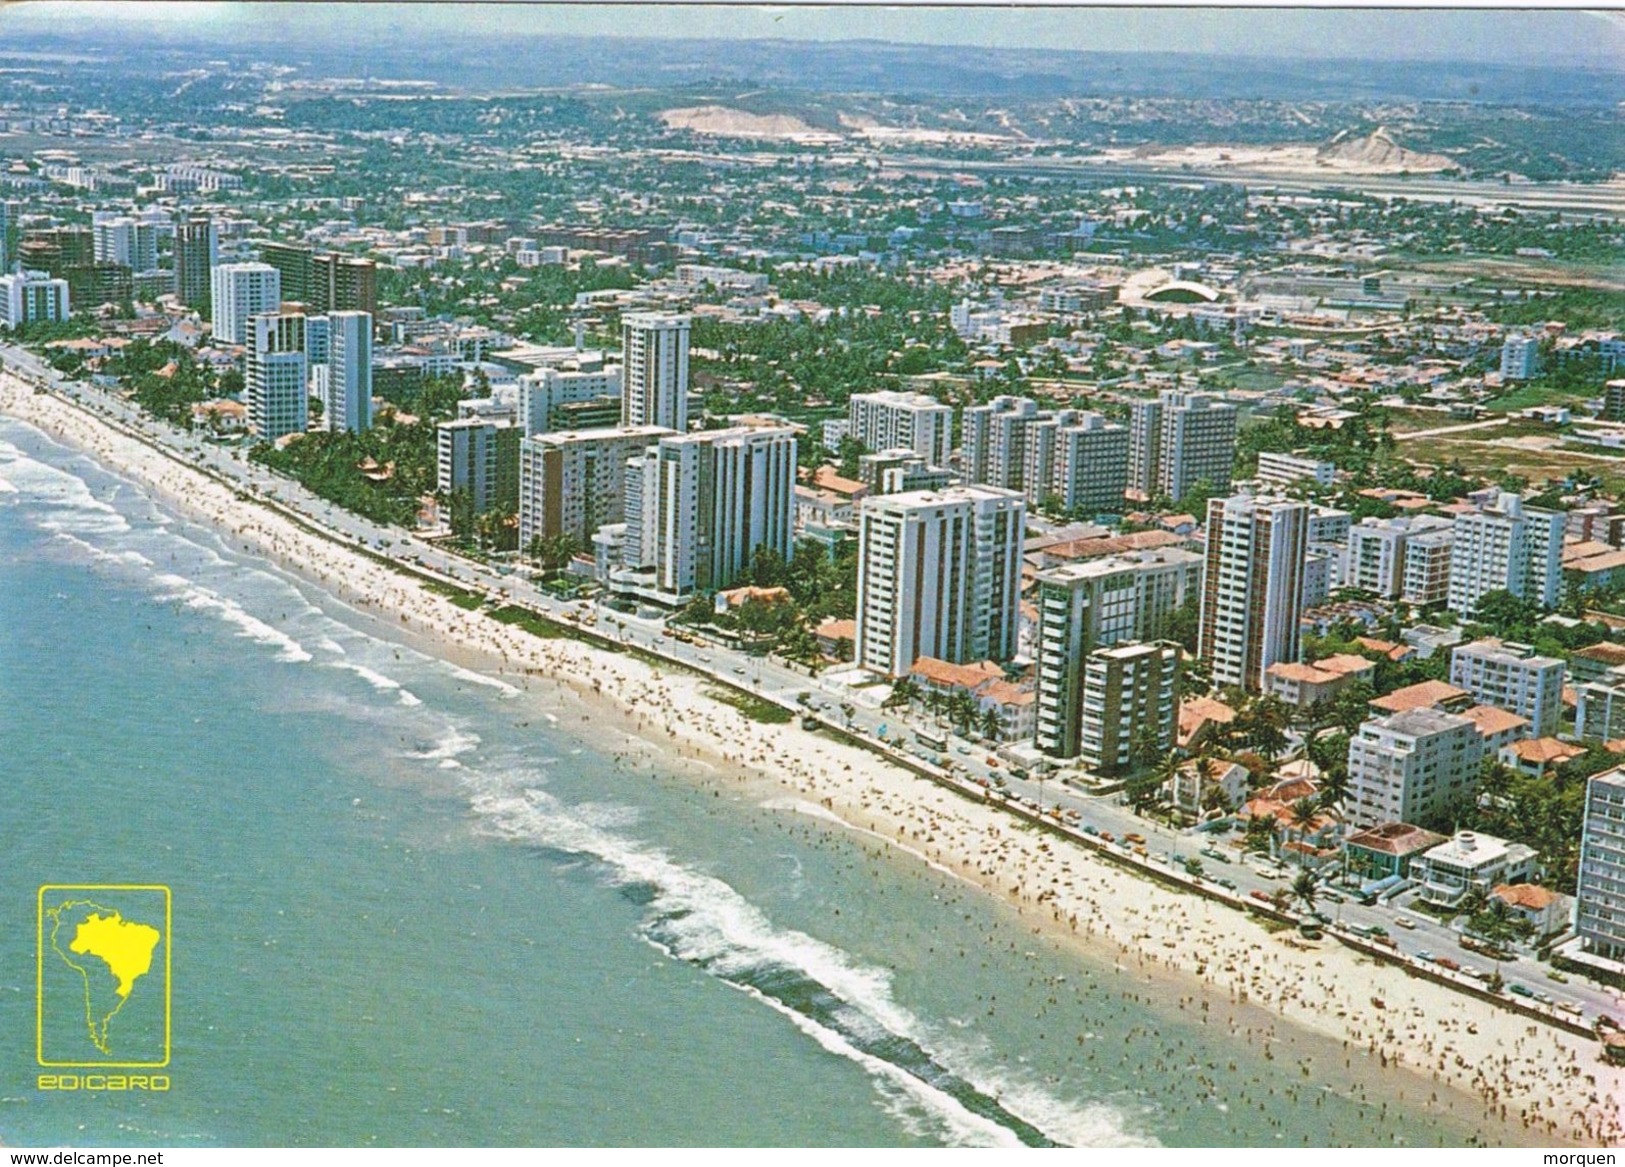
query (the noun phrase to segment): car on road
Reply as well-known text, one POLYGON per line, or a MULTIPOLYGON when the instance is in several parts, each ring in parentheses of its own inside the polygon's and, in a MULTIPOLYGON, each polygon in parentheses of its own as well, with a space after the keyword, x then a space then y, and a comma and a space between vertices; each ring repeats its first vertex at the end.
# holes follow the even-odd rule
POLYGON ((1125 834, 1124 839, 1129 843, 1137 845, 1144 845, 1147 840, 1143 835, 1135 832, 1130 832, 1125 834))
POLYGON ((1428 962, 1433 962, 1435 959, 1434 954, 1428 950, 1420 950, 1415 955, 1417 959, 1428 962))
POLYGON ((747 670, 742 666, 734 666, 732 671, 737 675, 742 676, 746 675, 747 670))
POLYGON ((1326 890, 1320 893, 1323 898, 1335 904, 1342 904, 1346 902, 1345 897, 1333 891, 1326 890))
POLYGON ((1440 967, 1457 972, 1461 971, 1461 965, 1449 957, 1438 957, 1433 959, 1440 967))
POLYGON ((1533 998, 1535 995, 1531 989, 1521 983, 1513 982, 1507 986, 1508 991, 1512 994, 1527 998, 1533 998))
POLYGON ((968 746, 960 745, 955 747, 955 752, 963 756, 969 756, 971 752, 970 748, 968 746))
POLYGON ((1230 891, 1237 891, 1237 884, 1232 880, 1225 877, 1221 877, 1214 881, 1219 885, 1230 891))
POLYGON ((1202 848, 1200 854, 1215 861, 1223 863, 1231 863, 1230 859, 1217 849, 1212 847, 1202 848))
POLYGON ((1395 923, 1396 926, 1407 930, 1414 930, 1417 926, 1416 922, 1408 917, 1401 916, 1396 918, 1395 923))

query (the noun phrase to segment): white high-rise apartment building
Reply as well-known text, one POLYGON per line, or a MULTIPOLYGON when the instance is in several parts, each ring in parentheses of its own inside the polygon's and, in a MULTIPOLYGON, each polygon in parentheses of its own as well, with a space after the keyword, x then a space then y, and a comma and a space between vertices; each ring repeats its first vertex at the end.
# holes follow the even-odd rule
POLYGON ((331 358, 332 321, 325 315, 306 315, 306 347, 307 359, 314 370, 315 366, 328 364, 331 358))
POLYGON ((1387 519, 1367 518, 1350 529, 1347 541, 1348 548, 1343 585, 1363 589, 1389 600, 1399 597, 1404 589, 1406 572, 1406 548, 1413 537, 1428 531, 1448 531, 1451 525, 1448 520, 1432 516, 1418 516, 1387 519))
POLYGON ((520 430, 510 422, 472 416, 439 422, 437 426, 437 490, 446 496, 458 491, 467 492, 472 509, 476 514, 517 503, 520 430))
POLYGON ((1538 370, 1539 347, 1536 339, 1520 334, 1510 334, 1505 339, 1501 350, 1500 370, 1503 380, 1525 380, 1533 378, 1538 370))
POLYGON ((1452 524, 1445 527, 1421 531, 1408 538, 1404 548, 1404 574, 1400 598, 1407 603, 1421 607, 1445 602, 1448 598, 1454 529, 1452 524))
POLYGON ((605 365, 600 361, 580 361, 575 368, 545 367, 518 378, 518 401, 519 423, 527 436, 570 427, 554 425, 555 411, 564 406, 579 405, 603 399, 622 399, 622 369, 615 365, 605 365))
POLYGON ((1153 644, 1126 644, 1094 650, 1084 663, 1081 706, 1079 759, 1098 772, 1112 775, 1135 765, 1134 752, 1143 740, 1153 746, 1159 757, 1171 750, 1176 737, 1178 708, 1177 687, 1181 650, 1177 645, 1165 642, 1153 644))
POLYGON ((1611 960, 1625 959, 1625 769, 1616 769, 1592 776, 1588 781, 1577 878, 1575 926, 1584 950, 1611 960))
POLYGON ((998 396, 989 404, 964 408, 961 414, 962 424, 961 473, 966 482, 1026 492, 1027 430, 1042 417, 1038 403, 1032 399, 1012 396, 998 396))
POLYGON ((871 451, 909 447, 935 467, 947 467, 951 450, 953 409, 924 394, 889 391, 879 391, 874 393, 853 394, 849 401, 850 434, 871 451))
POLYGON ((1557 658, 1537 656, 1531 646, 1488 638, 1455 647, 1452 653, 1450 683, 1471 693, 1479 703, 1507 710, 1530 722, 1530 737, 1556 736, 1561 713, 1561 697, 1566 671, 1564 662, 1557 658))
POLYGON ((0 275, 0 327, 11 329, 37 322, 60 322, 70 318, 69 288, 66 280, 50 277, 46 272, 20 271, 7 275, 0 275))
POLYGON ((788 560, 792 550, 796 453, 795 431, 785 427, 745 427, 664 436, 627 463, 623 509, 627 527, 625 571, 616 587, 670 604, 681 603, 696 594, 730 587, 745 573, 756 550, 766 546, 788 560))
POLYGON ((211 272, 211 317, 213 334, 217 343, 242 345, 248 343, 249 320, 257 315, 276 312, 281 302, 280 272, 269 264, 252 262, 217 265, 211 272))
POLYGON ((1121 513, 1128 484, 1129 436, 1128 428, 1110 421, 1098 413, 1068 410, 1030 426, 1027 435, 1027 491, 1029 500, 1037 504, 1053 498, 1068 510, 1114 514, 1121 513))
POLYGON ((622 425, 628 427, 655 425, 681 433, 687 430, 688 413, 690 316, 664 313, 629 313, 622 319, 622 425))
POLYGON ((1198 656, 1211 663, 1214 681, 1219 685, 1235 685, 1254 693, 1264 691, 1266 670, 1275 663, 1297 661, 1299 645, 1299 620, 1303 606, 1309 506, 1298 501, 1243 495, 1209 501, 1198 656))
POLYGON ((1056 412, 1040 411, 1037 402, 1027 398, 1000 395, 990 404, 962 410, 961 473, 966 482, 1022 491, 1032 505, 1056 498, 1063 507, 1114 513, 1120 511, 1128 479, 1128 430, 1095 413, 1066 410, 1056 412))
POLYGON ((1078 755, 1082 729, 1082 693, 1084 662, 1095 649, 1127 642, 1155 640, 1165 634, 1169 618, 1200 585, 1202 561, 1197 553, 1173 548, 1064 565, 1037 575, 1037 701, 1035 743, 1042 752, 1062 758, 1078 755))
POLYGON ((1559 600, 1562 579, 1561 558, 1566 513, 1525 506, 1520 496, 1503 492, 1495 505, 1473 513, 1458 515, 1453 525, 1449 574, 1448 607, 1463 618, 1471 618, 1481 597, 1490 592, 1501 589, 1541 607, 1553 608, 1559 600))
POLYGON ((1476 790, 1484 747, 1482 736, 1472 719, 1431 708, 1420 708, 1365 722, 1348 747, 1349 796, 1345 804, 1352 827, 1363 829, 1390 822, 1412 823, 1470 804, 1476 790))
POLYGON ((1336 468, 1334 462, 1290 454, 1265 451, 1258 454, 1257 477, 1262 482, 1283 484, 1303 480, 1312 481, 1323 486, 1331 486, 1335 481, 1336 468))
POLYGON ((520 450, 519 545, 523 551, 533 539, 572 535, 585 548, 599 527, 624 522, 626 464, 673 431, 650 426, 536 434, 523 437, 520 450))
POLYGON ((1234 467, 1237 417, 1235 407, 1204 394, 1164 391, 1156 402, 1138 402, 1131 408, 1129 486, 1151 497, 1162 495, 1178 500, 1200 482, 1206 482, 1216 493, 1229 490, 1234 467))
POLYGON ((355 311, 335 311, 328 314, 328 400, 323 422, 329 431, 365 431, 371 427, 373 317, 370 313, 355 311))
POLYGON ((245 340, 248 350, 245 366, 245 399, 248 430, 261 441, 274 441, 290 433, 304 433, 308 422, 308 367, 305 350, 305 318, 301 313, 271 313, 256 314, 245 321, 245 340))
POLYGON ((122 265, 136 272, 152 271, 158 268, 157 228, 154 223, 125 216, 93 218, 93 254, 96 262, 122 265))
POLYGON ((855 659, 862 666, 885 676, 905 676, 919 658, 928 656, 952 662, 1010 659, 1016 648, 1022 546, 1026 504, 1018 493, 982 486, 959 486, 937 491, 917 491, 867 498, 859 509, 859 565, 855 659))

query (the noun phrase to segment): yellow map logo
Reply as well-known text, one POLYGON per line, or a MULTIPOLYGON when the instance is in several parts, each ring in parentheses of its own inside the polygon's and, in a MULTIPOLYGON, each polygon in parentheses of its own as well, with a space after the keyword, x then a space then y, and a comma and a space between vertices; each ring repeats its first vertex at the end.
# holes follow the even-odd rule
POLYGON ((37 1057, 41 1066, 162 1067, 170 1062, 171 890, 159 885, 44 885, 39 890, 37 1057))

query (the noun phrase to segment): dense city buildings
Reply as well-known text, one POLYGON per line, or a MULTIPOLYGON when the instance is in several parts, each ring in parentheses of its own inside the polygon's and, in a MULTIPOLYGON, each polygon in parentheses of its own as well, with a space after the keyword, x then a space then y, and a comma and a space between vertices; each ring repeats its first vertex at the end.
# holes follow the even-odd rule
POLYGON ((1526 505, 1520 496, 1503 492, 1487 507, 1456 516, 1451 534, 1448 597, 1449 608, 1462 618, 1472 617, 1480 600, 1489 592, 1504 591, 1538 606, 1550 608, 1557 604, 1562 582, 1561 562, 1565 514, 1526 505))
POLYGON ((1625 960, 1625 770, 1613 769, 1593 776, 1587 781, 1576 895, 1575 929, 1585 950, 1611 960, 1625 960))
POLYGON ((531 433, 522 439, 520 455, 519 547, 530 547, 532 540, 571 537, 584 550, 601 527, 624 522, 625 483, 628 462, 673 432, 659 426, 531 433))
POLYGON ((1565 669, 1563 660, 1537 655, 1531 646, 1488 638, 1456 647, 1452 652, 1450 683, 1471 693, 1479 702, 1515 713, 1529 722, 1531 735, 1535 737, 1555 736, 1559 728, 1565 669))
POLYGON ((558 430, 600 429, 618 425, 622 408, 621 366, 605 363, 601 353, 583 354, 565 364, 544 367, 518 378, 518 409, 520 425, 528 436, 558 430))
POLYGON ((1043 753, 1063 758, 1076 756, 1081 743, 1084 665, 1094 649, 1134 641, 1150 641, 1163 637, 1175 613, 1197 594, 1202 564, 1199 554, 1178 548, 1105 558, 1053 568, 1036 575, 1037 645, 1035 656, 1038 700, 1036 745, 1043 753))
POLYGON ((67 280, 50 278, 45 272, 19 271, 6 275, 0 275, 0 327, 11 329, 38 322, 66 321, 69 317, 71 300, 67 280))
POLYGON ((516 511, 519 497, 519 459, 521 431, 510 422, 486 420, 476 416, 440 422, 437 427, 437 489, 443 495, 463 494, 473 514, 495 510, 516 511))
POLYGON ((219 242, 218 229, 211 217, 199 215, 188 215, 179 220, 175 228, 173 259, 175 296, 187 307, 196 309, 206 316, 211 316, 212 272, 219 261, 219 242))
POLYGON ((1111 775, 1164 758, 1173 745, 1177 728, 1177 692, 1181 651, 1177 645, 1160 642, 1148 644, 1125 644, 1097 649, 1089 655, 1083 667, 1078 758, 1099 773, 1111 775))
POLYGON ((791 550, 795 508, 794 484, 797 453, 794 433, 787 428, 743 426, 661 437, 627 462, 624 481, 625 560, 611 587, 667 605, 682 604, 698 592, 709 593, 732 585, 742 576, 760 547, 788 560, 791 550))

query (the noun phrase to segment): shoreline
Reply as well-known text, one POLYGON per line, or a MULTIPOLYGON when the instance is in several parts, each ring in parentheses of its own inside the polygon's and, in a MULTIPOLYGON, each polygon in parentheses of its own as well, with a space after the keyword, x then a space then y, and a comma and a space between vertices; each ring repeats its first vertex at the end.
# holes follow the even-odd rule
POLYGON ((671 742, 683 767, 712 768, 715 782, 757 781, 865 834, 1002 900, 1043 933, 1094 961, 1111 961, 1134 982, 1124 993, 1148 991, 1171 1007, 1188 999, 1269 1018, 1267 1041, 1291 1040, 1272 1033, 1277 1024, 1367 1059, 1374 1072, 1403 1071, 1405 1098, 1424 1096, 1429 1083, 1468 1098, 1489 1141, 1502 1133, 1531 1142, 1615 1143, 1623 1136, 1617 1099, 1625 1098, 1625 1073, 1602 1063, 1597 1043, 1557 1031, 1376 962, 1332 941, 1306 943, 1290 933, 1270 932, 1249 914, 1156 885, 984 804, 973 803, 864 750, 790 725, 759 724, 704 694, 711 679, 565 638, 543 639, 459 607, 402 572, 299 525, 54 396, 37 396, 0 375, 0 409, 126 475, 251 554, 264 555, 347 606, 458 665, 479 664, 538 696, 545 682, 606 717, 567 725, 577 735, 623 734, 649 755, 651 770, 671 742))

